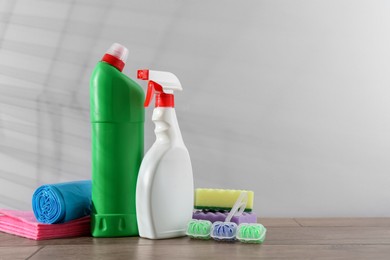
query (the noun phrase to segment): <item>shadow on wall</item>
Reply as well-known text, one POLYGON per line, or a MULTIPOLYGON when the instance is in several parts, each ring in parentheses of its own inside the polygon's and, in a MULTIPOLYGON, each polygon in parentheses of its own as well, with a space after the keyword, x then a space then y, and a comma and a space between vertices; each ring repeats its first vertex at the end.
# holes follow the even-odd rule
POLYGON ((99 0, 97 5, 89 1, 79 1, 76 5, 75 1, 4 1, 1 11, 6 19, 1 20, 0 79, 0 153, 1 166, 0 173, 1 185, 0 206, 15 208, 30 208, 30 200, 26 200, 39 184, 89 178, 90 172, 90 146, 88 78, 91 71, 89 64, 97 59, 93 53, 95 43, 99 41, 105 20, 102 19, 113 6, 99 0), (80 12, 79 7, 84 10, 91 6, 91 11, 86 13, 80 12), (88 22, 78 19, 88 13, 88 22), (14 193, 20 196, 7 196, 14 193))

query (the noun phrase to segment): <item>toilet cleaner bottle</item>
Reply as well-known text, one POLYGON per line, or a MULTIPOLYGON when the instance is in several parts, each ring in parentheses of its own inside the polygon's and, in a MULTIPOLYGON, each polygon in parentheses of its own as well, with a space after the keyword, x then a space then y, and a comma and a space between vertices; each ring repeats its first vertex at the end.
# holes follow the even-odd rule
POLYGON ((155 95, 155 110, 154 108, 152 119, 155 124, 155 131, 156 139, 153 145, 145 155, 140 168, 137 185, 136 194, 136 204, 139 233, 141 237, 152 239, 161 239, 185 236, 187 222, 192 218, 194 189, 193 191, 193 179, 192 168, 189 153, 183 141, 177 120, 174 104, 174 92, 183 90, 178 79, 173 73, 148 70, 138 70, 138 79, 148 80, 148 88, 145 103, 145 107, 147 107, 155 95))
POLYGON ((143 157, 144 135, 144 93, 141 87, 135 82, 122 73, 128 54, 128 50, 124 46, 114 43, 96 66, 90 79, 90 112, 92 136, 92 198, 91 231, 93 237, 101 237, 134 236, 138 235, 138 230, 136 218, 135 197, 136 184, 139 168, 143 157))

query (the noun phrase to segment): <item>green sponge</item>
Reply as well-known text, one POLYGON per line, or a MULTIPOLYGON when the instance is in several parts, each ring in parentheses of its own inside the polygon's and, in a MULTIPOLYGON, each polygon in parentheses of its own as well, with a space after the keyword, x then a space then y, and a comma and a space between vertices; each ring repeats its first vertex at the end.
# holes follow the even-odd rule
POLYGON ((229 210, 231 209, 242 192, 247 192, 248 198, 247 204, 245 210, 247 212, 251 212, 253 208, 254 191, 240 190, 216 189, 208 189, 200 188, 195 190, 195 195, 194 208, 197 209, 222 210, 229 210))

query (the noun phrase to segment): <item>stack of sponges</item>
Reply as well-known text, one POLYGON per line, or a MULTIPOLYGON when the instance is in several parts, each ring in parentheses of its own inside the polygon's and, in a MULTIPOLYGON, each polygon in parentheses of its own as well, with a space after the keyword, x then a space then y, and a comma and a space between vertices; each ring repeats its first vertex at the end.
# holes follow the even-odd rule
POLYGON ((195 190, 195 194, 194 205, 195 210, 193 214, 193 219, 209 220, 213 223, 217 221, 225 221, 226 217, 233 206, 242 192, 247 192, 248 198, 247 204, 245 209, 243 213, 239 216, 235 216, 230 220, 238 225, 242 223, 257 223, 257 218, 256 213, 252 212, 253 206, 254 192, 246 190, 213 189, 208 189, 200 188, 195 190))
POLYGON ((218 241, 233 242, 237 240, 244 243, 253 243, 260 244, 264 242, 266 232, 266 228, 261 224, 257 223, 257 218, 256 214, 252 212, 254 195, 253 191, 241 190, 207 189, 195 189, 195 196, 193 218, 188 224, 186 233, 189 237, 197 239, 208 239, 212 238, 218 241))

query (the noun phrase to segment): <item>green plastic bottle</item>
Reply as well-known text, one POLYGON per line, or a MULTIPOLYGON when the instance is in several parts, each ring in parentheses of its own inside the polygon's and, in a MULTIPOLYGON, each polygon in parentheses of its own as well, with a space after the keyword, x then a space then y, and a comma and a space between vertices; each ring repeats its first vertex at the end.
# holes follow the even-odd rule
POLYGON ((135 201, 136 185, 139 168, 143 157, 144 141, 144 92, 140 86, 121 72, 127 59, 128 51, 124 46, 114 43, 94 69, 90 81, 90 110, 92 134, 92 201, 91 230, 92 236, 99 237, 138 236, 135 201))

